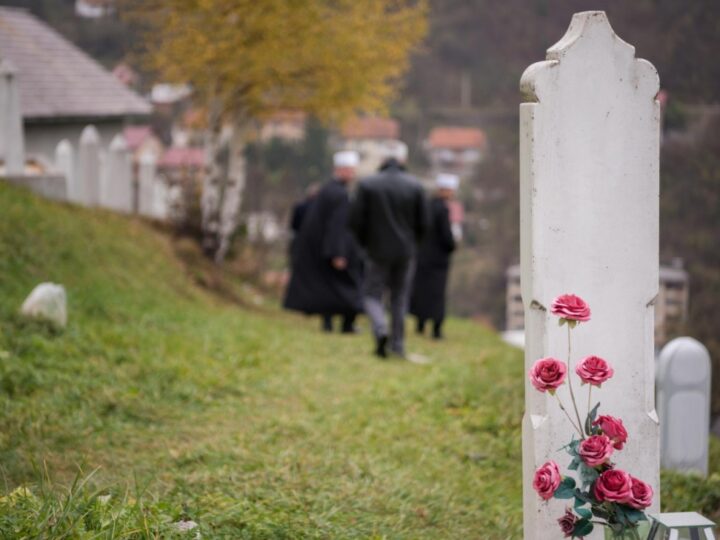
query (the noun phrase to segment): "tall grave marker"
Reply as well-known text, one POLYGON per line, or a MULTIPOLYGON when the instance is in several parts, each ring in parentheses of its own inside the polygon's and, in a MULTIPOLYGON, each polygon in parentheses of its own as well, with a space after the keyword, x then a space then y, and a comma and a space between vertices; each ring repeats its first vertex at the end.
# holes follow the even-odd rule
MULTIPOLYGON (((576 13, 564 37, 547 51, 547 60, 530 65, 521 78, 521 88, 525 102, 520 105, 521 239, 522 294, 526 321, 525 370, 541 357, 567 358, 567 332, 548 311, 554 297, 569 292, 583 297, 592 308, 592 324, 580 324, 573 332, 573 369, 578 360, 591 354, 606 358, 616 369, 612 381, 593 393, 593 402, 601 401, 603 413, 622 418, 630 435, 626 448, 615 456, 618 466, 649 482, 657 492, 651 512, 659 510, 659 441, 654 399, 654 373, 653 306, 658 287, 659 181, 659 105, 655 98, 659 88, 658 74, 649 62, 635 58, 635 48, 615 35, 604 12, 576 13)), ((571 428, 550 396, 536 391, 526 382, 526 409, 523 426, 524 538, 535 540, 560 537, 556 519, 563 514, 566 501, 542 502, 532 488, 533 471, 550 458, 566 468, 570 457, 558 449, 572 438, 571 428)), ((580 415, 586 414, 586 399, 579 399, 580 415)), ((558 392, 565 403, 570 403, 565 387, 558 392)), ((602 538, 600 529, 591 538, 602 538)))

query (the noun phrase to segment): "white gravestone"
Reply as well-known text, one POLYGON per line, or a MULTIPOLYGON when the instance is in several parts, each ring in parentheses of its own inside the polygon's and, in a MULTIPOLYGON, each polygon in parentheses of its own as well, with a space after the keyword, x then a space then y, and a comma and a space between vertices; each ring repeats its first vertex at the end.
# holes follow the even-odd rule
POLYGON ((100 189, 100 138, 95 126, 89 125, 83 129, 79 142, 78 159, 76 175, 76 185, 77 189, 75 199, 78 203, 88 206, 95 206, 99 203, 100 189))
POLYGON ((671 341, 661 350, 657 367, 657 394, 658 414, 661 424, 661 463, 664 468, 687 472, 694 471, 706 476, 708 471, 708 453, 710 420, 711 364, 709 352, 701 343, 691 337, 681 337, 671 341))
MULTIPOLYGON (((655 98, 659 88, 658 74, 649 62, 635 58, 635 48, 615 35, 604 12, 576 13, 565 36, 547 51, 547 60, 531 65, 520 79, 524 100, 520 107, 521 241, 521 276, 526 325, 525 365, 527 370, 540 357, 567 358, 567 326, 560 327, 549 309, 553 299, 563 293, 575 293, 587 301, 592 310, 592 320, 573 329, 573 369, 579 359, 595 354, 613 363, 616 376, 593 394, 593 401, 601 401, 601 413, 621 417, 630 435, 626 447, 614 456, 618 466, 651 484, 656 494, 650 511, 659 511, 659 462, 658 423, 654 401, 653 303, 658 289, 659 105, 655 98)), ((538 393, 526 379, 526 409, 523 428, 524 538, 536 540, 558 537, 557 518, 562 516, 567 501, 542 502, 532 487, 533 472, 548 459, 555 459, 565 472, 570 458, 557 450, 570 441, 572 429, 551 395, 538 393)), ((575 380, 581 416, 586 414, 587 389, 575 380)), ((557 394, 570 406, 566 385, 557 394)), ((597 530, 590 537, 602 538, 602 531, 597 530)))
POLYGON ((5 172, 10 175, 22 175, 24 171, 25 158, 24 153, 24 135, 16 68, 9 60, 3 59, 0 63, 0 156, 5 164, 5 172))
POLYGON ((103 207, 126 213, 133 213, 132 158, 122 134, 117 134, 112 140, 103 161, 103 171, 101 175, 101 194, 100 203, 103 207))
POLYGON ((155 217, 155 195, 156 191, 155 184, 157 182, 156 173, 156 158, 154 153, 149 151, 144 151, 139 155, 138 174, 138 211, 140 215, 147 217, 155 217))
POLYGON ((64 176, 66 181, 67 199, 73 202, 78 202, 77 197, 78 189, 75 183, 74 154, 71 143, 67 139, 63 139, 57 144, 55 151, 55 169, 64 176))

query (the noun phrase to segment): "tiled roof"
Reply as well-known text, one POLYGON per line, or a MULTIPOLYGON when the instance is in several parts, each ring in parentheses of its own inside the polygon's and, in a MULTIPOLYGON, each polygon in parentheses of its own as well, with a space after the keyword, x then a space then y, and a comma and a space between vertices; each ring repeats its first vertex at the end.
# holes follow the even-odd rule
POLYGON ((0 7, 0 57, 11 61, 18 70, 21 106, 24 118, 93 118, 147 115, 151 112, 150 104, 121 83, 98 63, 46 24, 23 9, 0 7))
POLYGON ((474 148, 481 149, 485 147, 486 143, 486 135, 482 130, 474 128, 445 126, 433 128, 428 138, 428 143, 431 148, 441 148, 464 149, 474 148))
POLYGON ((399 124, 396 120, 387 118, 371 117, 360 117, 349 121, 343 126, 342 133, 343 137, 347 139, 398 139, 400 130, 399 124))
POLYGON ((145 125, 139 125, 135 126, 128 126, 124 128, 123 135, 126 141, 128 148, 132 150, 135 150, 140 147, 147 138, 152 136, 153 132, 151 126, 145 125))
POLYGON ((168 168, 193 167, 200 168, 204 166, 206 162, 204 149, 192 147, 169 147, 162 156, 158 164, 161 168, 168 168))

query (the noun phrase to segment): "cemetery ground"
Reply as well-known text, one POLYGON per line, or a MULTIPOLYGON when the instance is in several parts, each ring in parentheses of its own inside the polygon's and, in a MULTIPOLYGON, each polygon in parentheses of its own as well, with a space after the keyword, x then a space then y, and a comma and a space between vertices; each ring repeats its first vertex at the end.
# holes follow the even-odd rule
MULTIPOLYGON (((4 537, 147 538, 172 536, 177 520, 197 521, 203 538, 465 538, 504 539, 521 537, 521 420, 523 409, 522 353, 503 344, 494 332, 469 321, 451 320, 446 343, 436 343, 411 337, 409 347, 434 360, 427 365, 373 359, 368 333, 350 337, 320 334, 317 322, 284 313, 271 303, 242 302, 244 288, 236 289, 240 302, 230 302, 198 286, 192 271, 176 257, 168 234, 136 219, 49 202, 0 183, 0 496, 0 532, 4 537), (64 331, 18 318, 17 310, 25 296, 41 280, 62 283, 69 292, 69 325, 64 331)), ((709 479, 663 474, 663 505, 665 510, 696 510, 717 519, 720 506, 720 445, 713 441, 709 479)))

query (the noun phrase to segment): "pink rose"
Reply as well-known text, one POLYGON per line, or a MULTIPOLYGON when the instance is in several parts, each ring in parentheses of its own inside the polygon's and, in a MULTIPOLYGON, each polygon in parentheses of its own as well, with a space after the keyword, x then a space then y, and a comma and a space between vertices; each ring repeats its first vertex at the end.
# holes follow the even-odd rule
POLYGON ((551 310, 553 314, 565 319, 573 321, 585 322, 590 320, 591 312, 589 307, 585 301, 579 297, 573 294, 565 294, 557 297, 552 303, 551 310))
POLYGON ((547 500, 551 499, 561 482, 561 477, 559 467, 553 460, 547 462, 538 469, 537 468, 533 482, 533 487, 542 499, 547 500))
POLYGON ((588 356, 581 361, 576 367, 575 371, 584 384, 587 383, 598 387, 612 377, 615 372, 608 362, 601 358, 596 356, 588 356))
POLYGON ((537 360, 532 367, 529 373, 530 380, 535 388, 542 392, 549 391, 552 395, 558 387, 563 384, 567 373, 567 367, 562 361, 549 357, 537 360))
POLYGON ((580 443, 578 450, 579 455, 586 464, 591 467, 597 467, 605 463, 609 458, 613 452, 612 442, 608 436, 604 435, 592 435, 580 443))
POLYGON ((593 423, 593 425, 598 426, 603 434, 609 437, 613 443, 614 448, 617 450, 621 450, 627 441, 628 434, 621 420, 608 415, 600 415, 593 423))
POLYGON ((612 502, 626 503, 632 498, 632 480, 630 474, 618 469, 611 469, 603 472, 595 482, 593 490, 594 497, 601 502, 607 501, 612 502))
POLYGON ((563 533, 565 538, 572 537, 577 517, 570 508, 567 508, 564 516, 557 520, 563 533))
POLYGON ((652 487, 646 483, 636 478, 631 476, 631 496, 628 504, 634 508, 643 510, 652 504, 653 492, 652 487))

